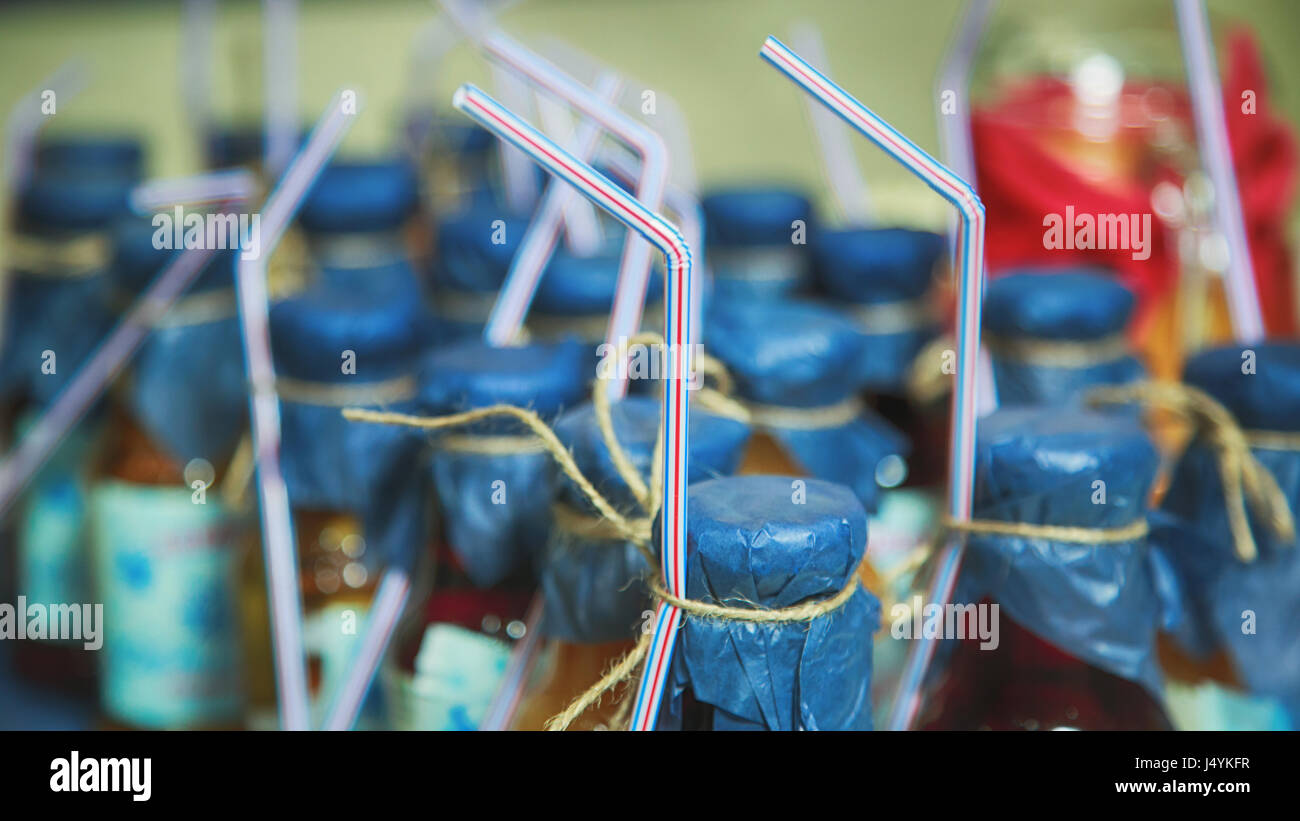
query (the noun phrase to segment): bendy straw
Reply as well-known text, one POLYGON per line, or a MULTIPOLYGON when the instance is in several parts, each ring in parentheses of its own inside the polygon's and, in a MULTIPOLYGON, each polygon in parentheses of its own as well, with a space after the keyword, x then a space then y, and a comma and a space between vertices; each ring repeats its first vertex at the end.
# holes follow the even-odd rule
MULTIPOLYGON (((517 213, 527 213, 535 207, 539 195, 537 179, 533 173, 533 165, 527 157, 507 144, 500 144, 500 155, 505 202, 508 208, 517 213)), ((515 74, 495 64, 492 68, 492 76, 502 100, 516 110, 527 111, 530 96, 527 84, 515 74)))
POLYGON ((393 568, 386 571, 375 593, 366 618, 365 630, 358 643, 356 651, 324 720, 323 729, 334 731, 349 730, 354 726, 368 691, 408 599, 411 586, 409 577, 405 570, 393 568))
MULTIPOLYGON (((660 208, 668 174, 668 155, 662 138, 620 110, 607 105, 588 89, 550 63, 499 31, 489 32, 464 24, 465 12, 463 5, 455 0, 441 0, 443 6, 458 23, 464 25, 469 35, 478 39, 481 47, 489 57, 526 76, 544 90, 566 101, 581 114, 595 121, 624 141, 639 154, 642 162, 642 172, 636 192, 637 200, 653 211, 660 208)), ((617 347, 620 340, 629 338, 637 332, 649 280, 652 248, 638 237, 629 237, 625 244, 606 340, 617 347)), ((618 368, 616 378, 608 380, 611 398, 621 398, 626 392, 625 369, 618 368)))
MULTIPOLYGON (((970 185, 925 152, 849 94, 813 68, 774 37, 767 38, 759 55, 888 153, 956 207, 961 217, 956 341, 957 351, 956 385, 953 392, 950 440, 948 511, 953 520, 969 521, 973 491, 977 382, 983 276, 984 207, 970 185)), ((919 682, 935 650, 934 641, 922 641, 913 646, 900 690, 901 706, 896 700, 895 715, 901 709, 910 725, 919 697, 919 682)), ((961 542, 950 547, 935 581, 931 601, 942 603, 948 600, 960 566, 961 542)))
MULTIPOLYGON (((530 155, 549 172, 563 179, 624 224, 634 230, 664 254, 666 263, 665 312, 665 336, 670 370, 664 392, 664 481, 660 544, 664 575, 668 590, 679 596, 685 593, 685 520, 687 469, 686 439, 688 411, 687 359, 692 340, 689 309, 692 284, 690 251, 677 229, 618 186, 578 160, 472 85, 463 85, 456 93, 452 104, 503 139, 507 139, 530 155)), ((652 729, 666 681, 681 613, 674 605, 659 604, 656 628, 646 661, 645 672, 639 685, 632 724, 633 729, 652 729)))
MULTIPOLYGON (((540 641, 537 634, 545 604, 540 592, 534 597, 526 621, 527 636, 513 647, 506 675, 498 689, 481 730, 503 730, 510 726, 521 700, 527 677, 535 663, 540 641)), ((669 185, 665 195, 665 203, 677 219, 680 231, 690 249, 703 247, 703 215, 698 199, 682 189, 669 185)), ((623 150, 611 149, 599 153, 599 161, 620 183, 634 185, 638 171, 636 161, 623 150)), ((702 288, 696 287, 691 290, 690 320, 692 329, 702 328, 702 288)), ((701 253, 693 251, 693 266, 696 273, 706 270, 701 253)))
POLYGON ((942 64, 936 90, 941 155, 947 167, 974 187, 977 183, 971 132, 970 77, 975 56, 994 4, 993 0, 969 0, 942 64))
POLYGON ((297 0, 263 0, 263 37, 265 156, 264 162, 268 178, 275 179, 284 171, 296 148, 298 127, 297 68, 297 0))
MULTIPOLYGON (((702 274, 708 270, 705 257, 706 250, 703 235, 703 211, 698 197, 684 189, 670 184, 666 190, 664 203, 677 220, 679 228, 688 246, 692 249, 694 270, 702 274)), ((623 151, 607 150, 598 155, 599 161, 622 183, 633 184, 636 177, 636 162, 623 151)), ((691 326, 698 333, 703 327, 703 287, 694 287, 691 296, 691 326)))
MULTIPOLYGON (((0 466, 0 518, 5 515, 19 495, 72 428, 119 374, 155 326, 156 322, 180 297, 209 262, 214 252, 210 249, 188 249, 175 255, 75 375, 0 466)), ((171 180, 152 181, 136 187, 132 193, 133 204, 142 211, 176 204, 201 202, 229 206, 246 201, 253 191, 254 181, 245 171, 171 180)))
MULTIPOLYGON (((809 98, 808 103, 811 119, 818 142, 824 171, 842 217, 850 225, 860 226, 871 224, 872 216, 868 189, 854 155, 848 131, 833 113, 809 98)), ((819 65, 823 74, 830 74, 830 69, 820 30, 809 21, 795 25, 791 34, 792 42, 810 63, 819 65)))
POLYGON ((483 731, 498 731, 510 728, 535 664, 541 643, 540 628, 545 606, 544 598, 540 593, 534 597, 525 618, 525 635, 513 647, 505 673, 486 714, 478 729, 483 731))
POLYGON ((1225 277, 1228 308, 1236 340, 1249 343, 1263 339, 1265 332, 1234 166, 1229 144, 1222 94, 1214 58, 1206 10, 1201 0, 1175 0, 1175 8, 1200 151, 1213 187, 1217 228, 1229 246, 1229 266, 1225 277))
POLYGON ((183 8, 180 62, 181 68, 182 101, 186 108, 195 134, 200 136, 208 134, 212 124, 211 102, 213 97, 212 73, 213 53, 213 39, 216 26, 216 0, 184 0, 183 8))
MULTIPOLYGON (((589 161, 595 145, 601 135, 598 125, 584 118, 576 130, 568 108, 560 101, 543 92, 535 95, 539 122, 543 130, 563 145, 590 143, 591 148, 571 152, 584 161, 589 161)), ((581 257, 591 257, 601 250, 604 240, 604 232, 594 207, 589 201, 570 192, 564 197, 563 214, 563 225, 566 244, 570 252, 581 257)), ((606 78, 611 84, 604 88, 597 86, 596 91, 609 102, 614 103, 622 86, 616 77, 606 78)), ((568 188, 555 182, 556 188, 568 188)))
MULTIPOLYGON (((496 346, 509 344, 522 330, 525 317, 544 271, 554 252, 567 202, 579 196, 571 187, 555 179, 548 187, 541 206, 528 228, 511 265, 485 327, 484 338, 487 343, 496 346)), ((597 124, 587 119, 580 126, 569 147, 572 155, 586 162, 594 150, 600 134, 597 124)), ((610 75, 600 81, 596 91, 603 99, 612 100, 622 85, 617 77, 610 75)))
POLYGON ((309 729, 309 703, 302 637, 302 612, 296 555, 287 489, 280 467, 280 414, 269 335, 269 304, 266 277, 267 262, 312 185, 351 125, 358 110, 355 93, 345 90, 336 95, 266 201, 261 213, 262 253, 239 261, 237 276, 238 307, 250 385, 250 413, 257 470, 264 554, 266 562, 281 725, 285 730, 309 729))
POLYGON ((257 181, 251 173, 243 169, 233 169, 194 175, 182 178, 153 180, 140 184, 133 189, 130 196, 130 205, 134 211, 143 212, 179 205, 200 205, 225 202, 242 202, 252 198, 257 190, 257 181))
POLYGON ((5 143, 4 172, 8 198, 12 199, 25 185, 34 168, 36 139, 41 129, 57 111, 60 103, 64 104, 81 90, 85 83, 86 71, 83 62, 74 59, 64 63, 42 82, 19 100, 10 111, 5 121, 5 143))

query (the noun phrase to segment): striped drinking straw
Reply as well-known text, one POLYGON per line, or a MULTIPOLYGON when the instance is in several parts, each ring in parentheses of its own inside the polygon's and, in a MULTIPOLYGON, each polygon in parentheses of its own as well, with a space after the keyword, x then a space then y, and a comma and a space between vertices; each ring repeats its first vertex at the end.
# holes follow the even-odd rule
POLYGON ((281 727, 292 731, 309 729, 309 703, 302 633, 302 605, 298 581, 297 559, 287 489, 280 467, 280 414, 269 335, 269 304, 266 277, 267 260, 283 236, 314 181, 336 149, 355 118, 356 106, 346 106, 348 91, 336 95, 266 201, 261 212, 262 252, 247 260, 241 255, 237 271, 238 308, 247 370, 250 382, 250 413, 257 470, 263 543, 266 564, 281 727))
POLYGON ((955 173, 975 186, 977 182, 971 131, 970 76, 978 46, 992 11, 994 0, 968 0, 966 6, 940 71, 936 96, 940 106, 938 114, 941 154, 946 165, 955 173), (943 107, 949 91, 953 94, 953 110, 949 113, 943 107))
MULTIPOLYGON (((950 434, 949 489, 948 512, 955 521, 969 521, 973 494, 974 450, 981 297, 983 278, 984 208, 972 187, 811 66, 774 37, 767 38, 759 55, 812 95, 949 201, 961 216, 956 344, 958 364, 952 402, 952 424, 950 434)), ((890 726, 909 727, 919 704, 919 687, 936 646, 932 640, 921 640, 911 649, 890 726)), ((962 541, 948 544, 931 591, 931 601, 944 604, 951 595, 960 564, 962 541)))
MULTIPOLYGON (((675 227, 586 164, 578 160, 474 86, 466 84, 456 92, 452 105, 530 155, 550 173, 563 179, 652 244, 665 256, 667 274, 665 292, 665 334, 671 366, 664 397, 664 480, 661 535, 661 554, 667 588, 676 595, 684 594, 688 392, 685 368, 690 341, 691 251, 675 227)), ((676 607, 660 603, 655 632, 638 692, 632 725, 634 729, 652 729, 664 686, 681 613, 676 607)))
MULTIPOLYGON (((557 180, 548 186, 541 205, 529 226, 510 267, 484 329, 484 340, 495 347, 508 344, 519 334, 543 273, 555 250, 567 203, 577 197, 577 192, 557 180)), ((598 124, 592 120, 584 120, 569 147, 574 156, 585 162, 594 150, 600 134, 598 124)), ((616 97, 622 82, 614 75, 607 75, 599 81, 595 93, 608 104, 616 97)))
MULTIPOLYGON (((545 91, 564 100, 584 116, 595 121, 627 143, 642 159, 642 172, 635 198, 652 212, 661 207, 668 176, 668 153, 661 137, 620 110, 605 103, 584 86, 549 62, 499 31, 486 32, 464 22, 465 12, 463 5, 455 0, 441 0, 444 9, 470 36, 479 40, 480 46, 489 57, 524 75, 545 91)), ((637 332, 650 274, 652 246, 637 236, 630 236, 624 247, 606 341, 618 348, 619 340, 629 338, 637 332)), ((618 399, 625 395, 627 384, 621 368, 615 377, 607 380, 611 398, 618 399)), ((513 304, 511 310, 521 323, 525 305, 513 304)))
POLYGON ((1236 340, 1246 343, 1257 342, 1265 336, 1265 332, 1234 167, 1229 144, 1222 93, 1215 65, 1206 10, 1201 0, 1175 0, 1175 8, 1200 151, 1213 187, 1217 229, 1227 242, 1229 250, 1229 266, 1226 277, 1226 289, 1229 312, 1236 340))
MULTIPOLYGON (((868 189, 854 155, 848 131, 833 113, 809 97, 808 103, 811 120, 818 141, 824 172, 844 221, 851 226, 865 226, 873 222, 868 189)), ((819 28, 808 20, 796 25, 791 32, 791 40, 810 62, 822 66, 822 73, 830 73, 830 65, 819 28)))
MULTIPOLYGON (((594 206, 587 200, 571 192, 565 197, 563 226, 566 245, 570 253, 582 257, 594 256, 603 248, 604 231, 594 206)), ((584 118, 576 129, 568 107, 561 101, 545 93, 539 92, 533 95, 537 108, 538 120, 543 130, 565 145, 577 142, 580 136, 594 145, 602 134, 598 124, 584 118)), ((622 87, 616 77, 602 78, 595 88, 607 102, 615 103, 622 87), (602 94, 601 81, 608 79, 611 83, 608 95, 602 94)), ((582 152, 574 151, 575 156, 584 161, 590 161, 591 149, 582 152)), ((535 168, 527 157, 522 157, 530 169, 535 168)), ((567 191, 568 187, 556 184, 567 191)))

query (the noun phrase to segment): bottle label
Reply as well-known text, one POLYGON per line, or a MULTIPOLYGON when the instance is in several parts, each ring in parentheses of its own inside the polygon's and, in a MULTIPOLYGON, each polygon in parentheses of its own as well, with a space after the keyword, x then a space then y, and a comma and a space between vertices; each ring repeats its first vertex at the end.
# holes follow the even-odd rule
POLYGON ((32 602, 71 604, 89 601, 88 555, 85 550, 85 488, 77 472, 60 472, 52 474, 47 470, 28 494, 18 526, 19 562, 19 592, 32 602))
POLYGON ((104 609, 104 640, 101 661, 101 693, 106 712, 125 723, 150 728, 174 728, 227 723, 237 720, 242 708, 238 616, 236 601, 236 564, 242 522, 209 493, 204 504, 196 503, 189 489, 149 486, 107 479, 91 488, 90 506, 95 578, 104 609))
MULTIPOLYGON (((71 431, 35 477, 26 493, 18 515, 15 535, 18 549, 18 592, 29 601, 53 604, 71 604, 91 601, 89 555, 86 549, 86 496, 85 465, 89 462, 97 430, 84 424, 71 431)), ((28 435, 40 416, 35 413, 27 413, 18 421, 17 430, 20 437, 28 435)))

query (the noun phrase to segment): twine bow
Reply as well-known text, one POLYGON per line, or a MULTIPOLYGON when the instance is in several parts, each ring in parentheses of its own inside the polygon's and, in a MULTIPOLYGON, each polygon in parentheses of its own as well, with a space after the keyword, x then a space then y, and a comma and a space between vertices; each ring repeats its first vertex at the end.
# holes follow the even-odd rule
POLYGON ((1247 503, 1258 518, 1284 543, 1291 543, 1297 536, 1292 511, 1273 474, 1252 453, 1250 438, 1224 406, 1203 391, 1185 384, 1147 381, 1130 384, 1095 388, 1087 394, 1086 401, 1090 406, 1134 404, 1168 410, 1188 420, 1193 426, 1196 434, 1214 453, 1224 491, 1226 511, 1236 554, 1242 561, 1251 562, 1257 557, 1258 551, 1247 514, 1247 503))

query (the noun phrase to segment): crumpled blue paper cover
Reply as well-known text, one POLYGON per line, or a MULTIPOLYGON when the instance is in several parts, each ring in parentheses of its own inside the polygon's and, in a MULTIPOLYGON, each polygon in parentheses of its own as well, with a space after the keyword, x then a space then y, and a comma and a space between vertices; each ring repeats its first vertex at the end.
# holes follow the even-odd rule
MULTIPOLYGON (((432 461, 432 476, 449 544, 473 584, 488 588, 519 572, 534 572, 550 526, 557 469, 552 455, 544 451, 492 454, 439 448, 436 439, 432 461)), ((584 347, 571 338, 558 343, 496 348, 472 338, 437 350, 422 363, 420 404, 424 413, 443 415, 498 404, 530 408, 549 423, 566 407, 577 403, 587 392, 590 373, 584 366, 584 347)), ((452 432, 458 434, 525 435, 529 431, 514 419, 492 419, 452 432)))
MULTIPOLYGON (((1003 615, 1067 653, 1118 676, 1141 683, 1158 694, 1161 687, 1154 642, 1158 629, 1177 623, 1180 600, 1162 553, 1152 548, 1147 539, 1091 545, 994 534, 969 535, 956 602, 977 602, 987 596, 999 604, 1003 615)), ((1128 417, 1090 411, 1035 408, 1003 408, 980 420, 977 437, 974 516, 979 519, 1047 525, 1105 528, 1121 527, 1147 515, 1146 503, 1158 463, 1158 453, 1136 421, 1128 417), (1104 482, 1105 503, 1093 503, 1098 498, 1098 482, 1104 482)))
MULTIPOLYGON (((686 617, 660 725, 666 728, 679 721, 683 689, 690 686, 697 700, 712 705, 714 730, 866 730, 872 727, 870 688, 872 668, 872 635, 879 626, 880 604, 872 594, 860 587, 841 608, 807 623, 771 624, 686 617)), ((687 514, 687 596, 691 599, 733 606, 749 601, 768 608, 782 608, 835 595, 857 569, 867 546, 866 510, 847 487, 806 478, 804 502, 796 503, 790 477, 738 476, 701 482, 690 487, 687 514)))
MULTIPOLYGON (((1226 649, 1236 669, 1252 691, 1300 701, 1300 547, 1280 541, 1269 528, 1258 523, 1246 505, 1259 555, 1251 564, 1237 559, 1228 522, 1221 480, 1214 454, 1199 441, 1192 441, 1176 467, 1162 507, 1186 522, 1183 547, 1170 552, 1189 601, 1189 627, 1178 635, 1182 645, 1195 654, 1207 654, 1219 645, 1226 649)), ((1246 430, 1300 431, 1300 344, 1278 342, 1208 349, 1188 361, 1183 379, 1223 402, 1246 430), (1243 350, 1255 352, 1254 373, 1243 373, 1243 350)), ((1300 511, 1300 451, 1256 448, 1252 452, 1273 475, 1293 512, 1300 511)))

